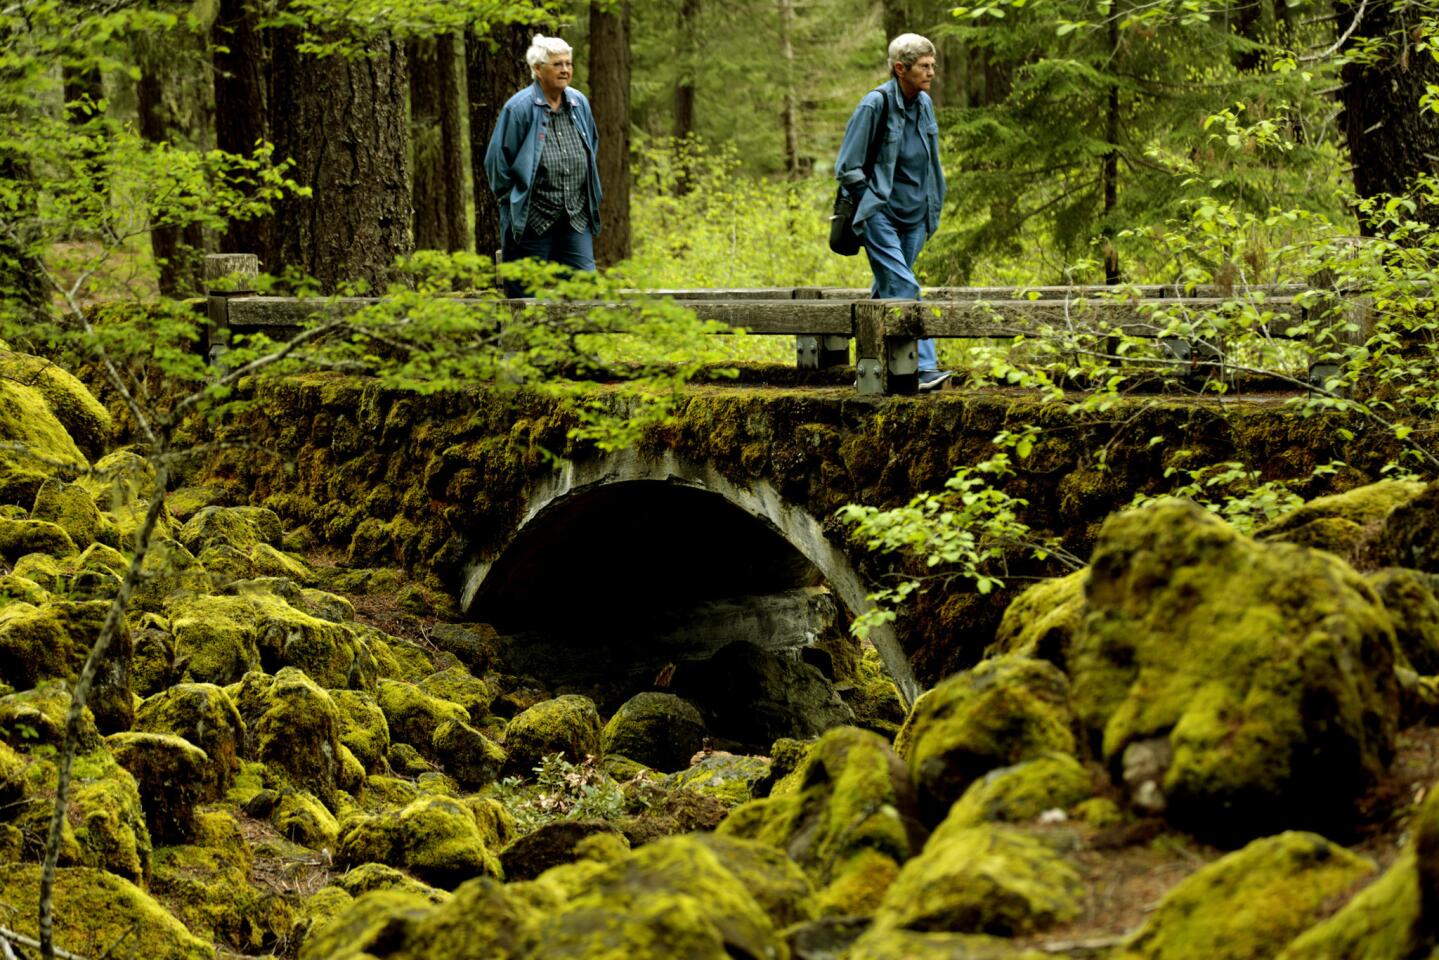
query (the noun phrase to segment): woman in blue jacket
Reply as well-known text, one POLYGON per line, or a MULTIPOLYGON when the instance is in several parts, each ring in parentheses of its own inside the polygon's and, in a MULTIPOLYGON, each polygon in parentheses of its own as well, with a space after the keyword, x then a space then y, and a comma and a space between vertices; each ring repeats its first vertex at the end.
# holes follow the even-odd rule
MULTIPOLYGON (((507 261, 529 258, 562 263, 577 270, 594 271, 593 237, 599 233, 601 190, 597 164, 598 134, 587 97, 568 86, 573 76, 573 51, 569 44, 559 38, 536 35, 526 57, 536 81, 512 97, 502 108, 487 149, 484 162, 488 181, 498 200, 502 237, 502 258, 507 261)), ((505 292, 510 298, 526 295, 519 282, 505 281, 505 292)))
MULTIPOLYGON (((929 91, 936 71, 935 47, 928 39, 913 33, 897 36, 889 45, 890 80, 864 96, 849 120, 836 163, 836 176, 841 185, 859 198, 854 217, 855 232, 862 238, 874 277, 872 292, 873 298, 922 299, 913 268, 925 240, 936 231, 947 187, 939 158, 938 128, 929 91), (880 139, 872 170, 864 166, 873 137, 880 139)), ((938 370, 934 340, 922 339, 919 343, 919 389, 928 390, 939 388, 951 373, 938 370)))

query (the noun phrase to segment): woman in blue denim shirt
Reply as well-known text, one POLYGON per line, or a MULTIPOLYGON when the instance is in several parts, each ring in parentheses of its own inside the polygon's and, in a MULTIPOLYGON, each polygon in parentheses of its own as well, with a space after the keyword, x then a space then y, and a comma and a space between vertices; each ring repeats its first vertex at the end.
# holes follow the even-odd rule
MULTIPOLYGON (((562 263, 577 270, 594 271, 593 237, 599 233, 601 190, 597 164, 598 134, 587 97, 568 87, 573 74, 573 51, 569 44, 559 38, 536 35, 526 55, 536 82, 512 97, 502 108, 487 149, 484 162, 488 181, 499 202, 502 238, 502 258, 507 261, 528 258, 562 263)), ((518 282, 505 281, 506 296, 517 297, 527 294, 518 282)))
MULTIPOLYGON (((936 73, 935 47, 929 40, 916 34, 904 34, 891 41, 888 51, 891 80, 865 95, 850 118, 836 161, 836 177, 844 188, 859 197, 854 218, 856 232, 863 241, 874 277, 872 296, 881 299, 922 299, 913 268, 925 240, 936 231, 947 187, 939 158, 938 128, 928 91, 936 73), (881 137, 872 170, 864 166, 873 136, 881 137), (882 131, 875 130, 882 118, 885 125, 882 131)), ((919 389, 938 389, 951 374, 938 370, 934 341, 919 340, 919 389)))

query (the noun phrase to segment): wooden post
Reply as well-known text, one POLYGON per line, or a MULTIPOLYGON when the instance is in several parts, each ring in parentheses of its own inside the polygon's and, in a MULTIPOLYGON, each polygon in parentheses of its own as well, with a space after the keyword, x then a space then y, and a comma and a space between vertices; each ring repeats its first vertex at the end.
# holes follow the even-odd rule
MULTIPOLYGON (((850 338, 839 335, 797 335, 796 340, 797 368, 802 369, 825 369, 848 365, 850 361, 850 338)), ((823 298, 823 288, 803 287, 792 290, 792 297, 796 300, 819 300, 823 298)))
POLYGON ((918 389, 917 327, 921 326, 919 311, 924 308, 919 302, 900 300, 857 301, 853 306, 856 347, 857 390, 862 395, 914 394, 918 389))
POLYGON ((206 354, 210 364, 215 364, 229 348, 229 298, 254 293, 260 265, 256 254, 206 254, 204 265, 204 277, 207 294, 207 309, 209 328, 206 340, 206 354))

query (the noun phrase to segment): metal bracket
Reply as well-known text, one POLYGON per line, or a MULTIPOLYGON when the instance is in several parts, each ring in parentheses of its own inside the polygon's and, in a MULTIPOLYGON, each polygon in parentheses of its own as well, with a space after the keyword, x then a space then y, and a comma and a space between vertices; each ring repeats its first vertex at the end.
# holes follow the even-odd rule
POLYGON ((856 367, 857 372, 856 383, 857 392, 861 395, 881 395, 884 389, 881 366, 879 360, 875 358, 862 358, 857 362, 856 367))

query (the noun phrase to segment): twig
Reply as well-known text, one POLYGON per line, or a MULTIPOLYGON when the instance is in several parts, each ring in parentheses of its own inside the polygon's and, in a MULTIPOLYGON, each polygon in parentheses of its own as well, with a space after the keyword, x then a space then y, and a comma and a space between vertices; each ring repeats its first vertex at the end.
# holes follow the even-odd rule
POLYGON ((1352 35, 1357 28, 1366 10, 1367 0, 1362 0, 1350 25, 1329 48, 1317 54, 1307 55, 1296 59, 1301 63, 1309 63, 1328 58, 1338 50, 1352 35))
MULTIPOLYGON (((17 932, 4 927, 0 927, 0 943, 6 943, 16 947, 28 947, 34 949, 39 949, 40 945, 38 941, 17 932)), ((55 947, 54 955, 62 960, 88 960, 84 957, 55 947)))
POLYGON ((1040 950, 1047 953, 1068 953, 1078 950, 1105 950, 1118 945, 1127 939, 1128 934, 1121 934, 1108 936, 1066 941, 1058 941, 1037 945, 1040 950))

